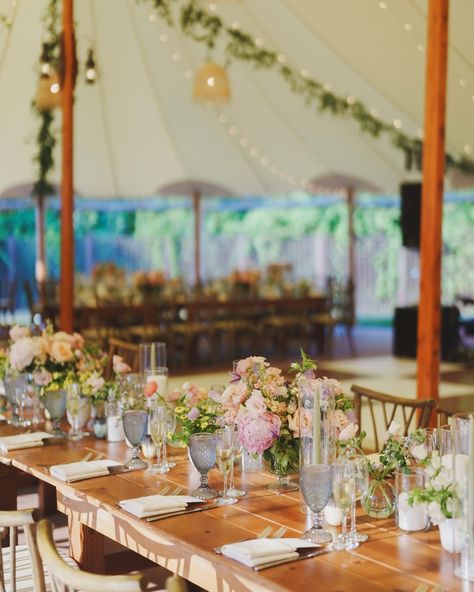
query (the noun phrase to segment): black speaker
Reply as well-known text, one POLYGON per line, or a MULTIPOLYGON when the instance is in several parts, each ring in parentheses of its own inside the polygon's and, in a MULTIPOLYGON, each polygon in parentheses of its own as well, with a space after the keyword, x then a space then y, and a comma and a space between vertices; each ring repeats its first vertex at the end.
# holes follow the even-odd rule
POLYGON ((402 242, 403 246, 411 248, 419 248, 420 244, 421 205, 421 183, 404 183, 400 185, 401 199, 401 220, 402 242))
MULTIPOLYGON (((416 358, 417 352, 417 338, 418 306, 411 306, 409 307, 396 307, 394 318, 393 349, 394 356, 401 357, 416 358)), ((456 359, 459 347, 459 320, 460 316, 459 309, 455 306, 441 306, 441 359, 445 361, 451 361, 456 359)))

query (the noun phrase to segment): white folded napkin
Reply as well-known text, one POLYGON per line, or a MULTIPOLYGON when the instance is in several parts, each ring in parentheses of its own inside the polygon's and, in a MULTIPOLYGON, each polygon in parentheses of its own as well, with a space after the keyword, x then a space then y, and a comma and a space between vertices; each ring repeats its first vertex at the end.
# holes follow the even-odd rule
POLYGON ((120 507, 130 513, 140 518, 144 518, 176 511, 186 510, 188 503, 198 503, 202 501, 190 496, 180 495, 172 495, 168 496, 155 494, 157 495, 146 496, 123 500, 118 503, 120 507))
POLYGON ((72 482, 95 477, 110 475, 107 467, 122 464, 118 462, 110 459, 100 459, 102 460, 90 461, 82 461, 64 464, 60 464, 50 467, 50 474, 59 479, 66 482, 72 482))
POLYGON ((226 545, 222 546, 221 550, 222 554, 243 564, 249 567, 253 567, 274 561, 296 558, 298 557, 297 548, 308 548, 317 546, 310 542, 301 539, 293 538, 281 538, 277 539, 259 538, 226 545))
POLYGON ((0 449, 1 449, 7 452, 13 450, 35 447, 44 445, 42 439, 51 437, 51 434, 44 432, 34 432, 32 433, 18 434, 13 436, 9 436, 0 438, 0 449))

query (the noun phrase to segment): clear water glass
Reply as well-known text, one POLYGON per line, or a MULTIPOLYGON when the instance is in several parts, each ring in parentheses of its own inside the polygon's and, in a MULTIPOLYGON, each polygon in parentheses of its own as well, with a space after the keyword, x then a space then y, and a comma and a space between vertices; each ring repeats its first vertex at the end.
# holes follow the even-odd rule
POLYGON ((152 474, 162 474, 170 471, 170 469, 162 458, 162 450, 166 448, 166 437, 168 426, 167 422, 160 417, 160 415, 152 412, 150 423, 150 429, 151 437, 156 448, 157 456, 157 462, 153 465, 149 467, 148 471, 152 474))
POLYGON ((355 498, 351 508, 351 530, 348 536, 352 541, 359 542, 364 542, 368 539, 368 535, 358 532, 356 522, 356 502, 361 500, 367 490, 369 482, 369 472, 366 458, 362 455, 359 454, 350 459, 354 465, 355 493, 355 498))
POLYGON ((15 398, 17 405, 18 415, 17 426, 27 427, 31 425, 31 422, 25 418, 25 409, 26 403, 29 399, 28 386, 28 380, 26 374, 20 374, 14 381, 15 398))
POLYGON ((234 431, 233 426, 228 426, 223 429, 215 433, 216 454, 217 464, 219 469, 223 475, 224 479, 224 488, 221 497, 217 500, 217 504, 222 505, 228 505, 236 503, 238 500, 229 493, 228 486, 228 481, 229 475, 233 466, 235 445, 234 438, 234 431))
POLYGON ((90 410, 91 403, 89 398, 82 395, 81 385, 78 383, 72 383, 68 386, 67 393, 67 401, 66 403, 67 417, 72 429, 68 437, 69 440, 74 441, 79 441, 88 435, 88 432, 84 432, 80 429, 84 426, 84 417, 87 417, 87 411, 90 410))
POLYGON ((342 510, 342 532, 334 542, 333 546, 335 550, 348 550, 353 549, 359 546, 359 542, 351 538, 347 531, 347 516, 349 511, 355 503, 355 469, 353 461, 345 458, 338 458, 333 466, 333 494, 336 505, 342 510))
POLYGON ((18 423, 19 419, 18 414, 18 406, 16 398, 15 382, 16 378, 13 376, 5 375, 3 382, 6 396, 7 400, 10 404, 11 408, 11 412, 10 416, 8 420, 8 424, 15 426, 19 425, 18 423))
POLYGON ((49 390, 44 393, 44 404, 45 408, 49 413, 50 417, 53 422, 52 436, 57 437, 65 437, 66 435, 60 428, 60 422, 66 409, 66 403, 67 397, 65 389, 59 389, 55 390, 49 390))
POLYGON ((139 344, 140 373, 147 373, 158 368, 167 368, 166 357, 166 343, 162 342, 145 342, 139 344))
POLYGON ((208 485, 208 472, 216 464, 216 451, 215 438, 214 434, 208 433, 197 433, 190 436, 188 449, 190 458, 194 466, 201 476, 200 481, 200 485, 196 490, 192 492, 192 496, 205 500, 217 498, 218 492, 208 485))
POLYGON ((314 522, 312 527, 301 535, 302 539, 310 541, 315 544, 321 545, 331 543, 333 538, 330 532, 323 528, 323 510, 330 498, 332 485, 332 480, 331 465, 306 465, 301 468, 300 479, 300 488, 305 501, 314 516, 314 522))
POLYGON ((173 410, 165 405, 154 405, 152 412, 152 416, 156 416, 166 423, 166 427, 163 444, 163 461, 162 459, 163 466, 167 467, 168 472, 172 468, 176 468, 176 463, 167 459, 167 442, 174 432, 176 428, 176 418, 173 410))
POLYGON ((123 425, 125 434, 132 447, 132 458, 124 465, 129 469, 134 470, 138 470, 147 468, 147 463, 139 458, 139 450, 142 442, 147 434, 148 422, 148 412, 144 410, 129 410, 124 413, 123 420, 123 425))

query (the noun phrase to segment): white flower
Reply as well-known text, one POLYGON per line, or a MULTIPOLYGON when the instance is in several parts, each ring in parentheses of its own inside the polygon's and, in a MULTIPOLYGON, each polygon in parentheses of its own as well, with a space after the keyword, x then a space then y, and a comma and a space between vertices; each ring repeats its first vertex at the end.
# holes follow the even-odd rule
POLYGON ((427 457, 427 452, 426 447, 422 444, 418 444, 420 445, 413 445, 411 449, 411 453, 416 460, 425 460, 427 457))
POLYGON ((95 394, 104 386, 105 382, 104 378, 100 376, 93 374, 87 379, 87 380, 85 384, 91 387, 92 393, 93 394, 95 394))
POLYGON ((10 329, 9 334, 11 340, 15 342, 24 337, 26 337, 30 336, 29 328, 16 325, 10 329))
POLYGON ((338 435, 339 440, 347 440, 351 439, 355 437, 358 431, 358 426, 356 423, 350 422, 352 423, 348 423, 339 433, 339 437, 338 435))
POLYGON ((33 375, 33 379, 35 383, 39 386, 46 386, 51 383, 53 378, 50 372, 43 368, 41 368, 41 369, 34 372, 33 375))
POLYGON ((440 504, 436 501, 433 501, 428 504, 428 513, 430 517, 431 522, 436 525, 444 521, 446 518, 442 512, 440 504))
POLYGON ((41 355, 42 351, 41 344, 37 338, 23 337, 11 345, 9 360, 14 369, 21 371, 23 370, 33 362, 34 358, 41 355))
POLYGON ((400 437, 403 435, 403 430, 401 425, 394 421, 392 421, 389 426, 388 430, 388 434, 393 437, 395 438, 400 437))

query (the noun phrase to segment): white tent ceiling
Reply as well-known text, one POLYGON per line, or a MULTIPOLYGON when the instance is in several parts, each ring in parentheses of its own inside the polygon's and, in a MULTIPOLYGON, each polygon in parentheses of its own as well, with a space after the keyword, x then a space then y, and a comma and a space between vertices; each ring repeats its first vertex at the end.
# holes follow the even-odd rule
MULTIPOLYGON (((232 95, 229 105, 209 107, 192 102, 193 75, 207 57, 205 49, 152 16, 151 2, 136 3, 132 0, 76 0, 78 58, 84 63, 89 39, 93 40, 99 72, 98 83, 86 86, 80 73, 76 90, 75 137, 75 184, 78 194, 89 197, 128 197, 154 195, 173 184, 197 179, 222 187, 232 194, 260 194, 298 190, 307 179, 335 179, 360 178, 360 185, 388 192, 396 191, 400 181, 407 178, 403 154, 384 140, 362 135, 353 121, 318 113, 314 107, 306 107, 301 96, 292 94, 278 73, 252 69, 250 65, 235 61, 228 69, 232 95)), ((427 0, 215 0, 213 8, 228 24, 235 22, 281 54, 297 69, 307 69, 313 77, 330 85, 338 94, 358 97, 385 121, 401 120, 403 130, 414 136, 423 126, 423 111, 427 0)), ((47 0, 18 0, 12 30, 0 29, 0 196, 34 180, 33 158, 37 125, 30 107, 37 83, 37 66, 43 34, 41 20, 47 0)), ((447 149, 457 156, 474 150, 474 38, 471 30, 474 19, 473 0, 452 0, 450 19, 447 149)), ((11 0, 0 0, 0 15, 10 12, 11 0)), ((224 62, 218 47, 212 54, 213 61, 224 62)), ((53 183, 59 180, 59 150, 53 183)))

